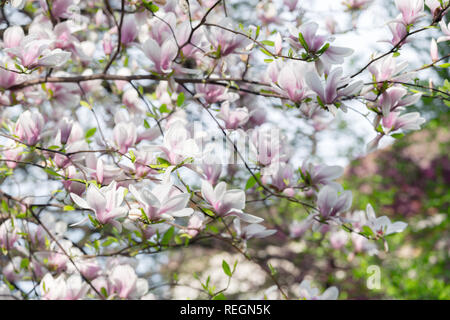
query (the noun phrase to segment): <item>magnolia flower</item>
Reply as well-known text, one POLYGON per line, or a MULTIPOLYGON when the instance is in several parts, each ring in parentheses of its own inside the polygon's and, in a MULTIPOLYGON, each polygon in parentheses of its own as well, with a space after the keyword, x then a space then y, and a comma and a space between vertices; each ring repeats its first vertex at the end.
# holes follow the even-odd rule
POLYGON ((235 219, 233 222, 238 237, 246 241, 252 238, 265 238, 270 236, 276 233, 277 231, 278 230, 270 229, 270 230, 263 226, 259 224, 255 223, 250 224, 241 229, 241 226, 240 219, 235 219))
POLYGON ((249 223, 258 223, 263 221, 263 219, 246 213, 242 211, 245 207, 245 194, 243 190, 236 189, 228 190, 227 192, 227 186, 225 182, 219 182, 215 188, 207 181, 202 179, 201 193, 203 197, 212 207, 212 208, 217 215, 223 217, 233 215, 249 223))
POLYGON ((343 58, 352 54, 353 50, 349 48, 335 46, 328 44, 328 48, 324 49, 328 41, 332 41, 327 35, 317 35, 317 31, 319 26, 316 22, 310 22, 302 25, 298 30, 294 27, 290 27, 290 36, 287 40, 294 48, 306 50, 309 53, 314 53, 322 52, 316 64, 316 67, 321 74, 323 69, 328 72, 333 64, 341 64, 345 61, 343 58), (301 33, 303 38, 301 42, 299 39, 299 34, 301 33))
POLYGON ((200 231, 203 227, 203 223, 205 219, 205 215, 202 213, 198 211, 194 212, 190 218, 187 226, 185 232, 187 234, 191 237, 195 237, 200 231))
MULTIPOLYGON (((73 193, 69 193, 72 199, 79 207, 93 211, 99 223, 103 225, 106 224, 112 224, 120 233, 122 229, 121 224, 116 219, 123 217, 127 214, 127 209, 121 206, 125 195, 125 188, 121 187, 117 188, 117 183, 114 181, 107 186, 99 189, 94 184, 90 184, 86 193, 86 200, 73 193)), ((82 221, 83 223, 86 219, 82 221)))
POLYGON ((322 294, 319 294, 319 289, 315 287, 312 287, 311 282, 308 280, 303 280, 300 285, 299 288, 300 293, 299 296, 300 299, 311 300, 336 300, 338 297, 339 293, 338 289, 334 286, 326 289, 322 294))
POLYGON ((308 88, 305 83, 304 75, 313 70, 308 69, 308 64, 304 62, 298 61, 291 61, 283 65, 276 78, 276 82, 279 88, 276 88, 278 92, 279 92, 293 102, 300 103, 309 96, 308 92, 309 92, 308 88))
POLYGON ((339 250, 344 247, 348 240, 349 240, 349 236, 347 232, 343 230, 339 230, 339 231, 331 233, 330 238, 330 243, 334 250, 339 250))
POLYGON ((16 72, 11 71, 0 68, 0 88, 7 89, 19 83, 19 74, 16 72))
POLYGON ((5 52, 17 57, 25 68, 31 69, 42 66, 45 67, 60 67, 69 60, 71 53, 60 49, 49 49, 53 42, 52 40, 38 39, 33 35, 28 35, 20 41, 20 45, 16 47, 5 49, 5 52))
POLYGON ((311 181, 309 181, 312 186, 318 187, 324 185, 331 185, 336 187, 339 185, 334 181, 338 178, 343 175, 344 170, 341 166, 330 166, 322 164, 316 165, 309 163, 305 162, 302 167, 302 171, 305 176, 309 175, 311 181))
MULTIPOLYGON (((381 96, 378 101, 378 107, 382 113, 384 117, 388 116, 390 112, 403 110, 407 106, 415 104, 421 97, 421 93, 419 93, 405 97, 408 92, 405 88, 401 87, 391 87, 386 90, 381 96)), ((375 93, 373 98, 376 98, 375 93)))
POLYGON ((48 300, 78 300, 84 298, 89 288, 88 284, 83 282, 82 277, 78 274, 74 274, 67 278, 62 274, 55 279, 49 272, 43 278, 40 283, 39 288, 43 299, 48 300))
POLYGON ((236 129, 244 125, 248 121, 249 117, 249 113, 246 107, 241 108, 237 108, 233 110, 230 110, 229 101, 222 104, 219 114, 218 113, 217 118, 222 119, 225 123, 225 129, 236 129))
POLYGON ((100 277, 95 279, 92 283, 95 288, 100 292, 106 292, 108 299, 113 299, 117 297, 121 299, 137 299, 144 295, 148 290, 148 284, 146 280, 138 278, 135 271, 132 266, 119 264, 113 267, 106 277, 100 277))
POLYGON ((14 245, 19 238, 19 234, 18 234, 20 231, 15 225, 11 219, 6 219, 0 226, 0 248, 7 250, 10 250, 14 245))
POLYGON ((251 141, 250 147, 255 156, 255 160, 262 165, 267 166, 272 163, 281 162, 286 162, 290 155, 290 151, 286 143, 286 138, 282 132, 277 128, 268 128, 264 128, 258 129, 252 132, 251 141))
POLYGON ((31 111, 26 109, 19 117, 16 123, 15 128, 15 135, 22 141, 29 145, 35 145, 39 141, 40 137, 44 124, 44 119, 40 113, 36 110, 31 111))
POLYGON ((430 54, 432 62, 435 62, 439 60, 439 56, 437 43, 435 39, 433 37, 430 44, 430 54))
MULTIPOLYGON (((205 32, 207 39, 210 43, 215 51, 220 51, 220 55, 223 56, 234 53, 239 49, 246 48, 251 42, 248 38, 242 35, 227 31, 221 28, 213 26, 209 28, 208 32, 205 32)), ((234 29, 234 27, 231 19, 225 18, 216 24, 229 29, 234 29)))
POLYGON ((19 47, 23 38, 25 37, 24 31, 23 31, 22 27, 18 26, 12 26, 5 29, 3 36, 3 48, 6 48, 4 49, 19 47))
POLYGON ((159 147, 165 154, 167 159, 171 164, 176 165, 180 163, 184 160, 189 157, 196 157, 199 153, 199 149, 194 139, 192 138, 190 133, 184 126, 181 122, 176 122, 168 128, 170 129, 166 131, 164 136, 163 145, 159 147))
POLYGON ((283 3, 287 6, 290 11, 294 11, 297 5, 298 1, 299 0, 283 0, 283 3))
POLYGON ((410 25, 415 23, 415 22, 426 14, 423 13, 424 9, 424 0, 395 0, 396 7, 401 13, 401 17, 396 20, 400 21, 406 25, 410 25))
MULTIPOLYGON (((69 9, 73 3, 75 1, 73 0, 53 0, 51 3, 51 10, 54 17, 69 18, 71 14, 70 10, 69 9)), ((40 6, 46 13, 48 10, 47 1, 45 0, 39 0, 40 4, 40 6)))
POLYGON ((425 3, 430 10, 433 16, 433 18, 441 7, 441 1, 439 0, 425 0, 425 3))
POLYGON ((445 21, 445 18, 443 18, 440 22, 439 24, 443 33, 446 35, 444 36, 442 36, 437 39, 437 43, 445 41, 450 41, 450 23, 447 25, 445 21))
MULTIPOLYGON (((176 217, 184 217, 192 215, 194 209, 190 208, 185 208, 188 204, 190 197, 189 193, 182 193, 174 188, 171 183, 167 183, 158 185, 150 191, 149 189, 144 188, 139 191, 132 185, 128 188, 140 205, 147 218, 151 221, 156 221, 162 219, 172 220, 176 217)), ((130 215, 134 217, 142 217, 142 213, 140 209, 135 208, 130 210, 130 215)))
POLYGON ((17 145, 14 141, 10 141, 3 151, 3 158, 7 160, 12 160, 10 161, 5 161, 7 166, 12 169, 16 168, 18 164, 17 162, 21 160, 26 150, 22 147, 17 145))
POLYGON ((349 10, 358 10, 362 9, 365 5, 371 2, 373 0, 347 0, 343 2, 344 6, 345 4, 349 10))
POLYGON ((421 125, 427 121, 419 115, 421 114, 417 112, 413 112, 400 115, 400 112, 391 112, 387 117, 383 117, 382 122, 383 126, 391 131, 394 131, 399 129, 408 130, 419 130, 421 125))
MULTIPOLYGON (((322 83, 316 72, 311 72, 307 74, 305 80, 308 85, 317 95, 319 104, 326 105, 331 112, 335 114, 337 109, 334 105, 339 99, 341 97, 353 95, 359 92, 363 86, 363 82, 361 81, 354 82, 350 84, 350 77, 342 77, 343 70, 339 67, 334 69, 328 76, 326 81, 325 88, 322 83), (343 87, 342 89, 338 89, 339 87, 343 87)), ((346 107, 343 103, 341 107, 346 107)), ((347 110, 343 108, 344 111, 347 110)))
POLYGON ((282 162, 275 162, 268 167, 263 169, 263 174, 261 179, 263 183, 268 184, 270 178, 270 186, 276 188, 279 192, 283 192, 289 196, 294 196, 294 189, 290 187, 293 185, 294 181, 293 168, 291 164, 287 164, 282 162))
POLYGON ((113 132, 115 145, 119 148, 119 153, 125 154, 131 146, 132 148, 136 142, 137 136, 135 124, 130 122, 119 122, 115 127, 113 132))
POLYGON ((401 75, 402 71, 404 71, 408 64, 406 61, 397 64, 396 59, 391 55, 383 58, 371 64, 368 68, 369 72, 374 76, 376 83, 377 81, 381 87, 383 81, 398 81, 407 80, 409 77, 409 75, 401 75))
POLYGON ((138 31, 135 18, 134 15, 126 15, 123 20, 122 24, 121 33, 121 38, 120 40, 122 44, 126 46, 127 45, 134 41, 138 34, 138 31))
POLYGON ((318 207, 321 217, 326 219, 332 217, 338 217, 339 213, 344 212, 350 209, 352 202, 352 195, 351 191, 342 191, 340 195, 338 195, 338 191, 334 188, 330 186, 326 185, 319 191, 317 198, 317 203, 318 207))
POLYGON ((372 206, 369 203, 366 208, 366 212, 367 218, 365 225, 369 227, 377 237, 378 236, 382 237, 390 234, 402 232, 406 228, 408 224, 404 222, 399 222, 391 223, 390 219, 386 216, 382 216, 377 218, 374 211, 372 206))
POLYGON ((60 136, 60 141, 62 144, 66 144, 70 136, 72 130, 73 122, 74 121, 66 117, 65 117, 61 119, 61 120, 58 124, 58 132, 60 136))
POLYGON ((392 34, 392 39, 390 40, 381 40, 381 42, 385 42, 389 43, 393 46, 397 46, 399 47, 407 43, 411 40, 406 37, 408 33, 407 29, 405 25, 399 22, 395 21, 388 23, 388 26, 392 34))
POLYGON ((199 83, 195 85, 196 95, 198 97, 203 97, 207 104, 211 104, 216 102, 225 100, 228 98, 227 91, 226 87, 225 86, 203 83, 199 83))
POLYGON ((158 73, 166 74, 172 72, 172 65, 173 61, 177 55, 178 48, 175 42, 172 38, 168 38, 162 45, 159 45, 154 39, 148 38, 143 46, 143 50, 145 54, 154 64, 154 70, 158 73))
POLYGON ((222 170, 222 164, 220 163, 218 158, 212 156, 208 156, 202 161, 201 165, 201 169, 205 179, 212 185, 216 184, 221 174, 222 170))

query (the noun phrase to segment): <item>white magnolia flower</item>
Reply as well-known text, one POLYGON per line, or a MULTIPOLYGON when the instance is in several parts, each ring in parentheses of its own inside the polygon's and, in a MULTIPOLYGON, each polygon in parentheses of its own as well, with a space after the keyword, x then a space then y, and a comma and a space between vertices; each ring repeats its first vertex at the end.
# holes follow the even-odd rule
POLYGON ((318 288, 314 287, 311 286, 311 282, 308 280, 303 280, 300 285, 300 293, 299 297, 300 299, 311 300, 336 300, 338 297, 339 293, 338 288, 334 286, 327 288, 322 294, 318 294, 320 293, 318 288))

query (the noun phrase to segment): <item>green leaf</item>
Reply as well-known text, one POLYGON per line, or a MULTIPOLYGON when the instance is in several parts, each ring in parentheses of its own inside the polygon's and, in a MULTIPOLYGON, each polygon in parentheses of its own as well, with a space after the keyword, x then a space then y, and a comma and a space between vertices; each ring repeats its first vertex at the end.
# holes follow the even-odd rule
POLYGON ((226 261, 224 260, 223 259, 222 266, 223 270, 226 275, 230 277, 232 276, 232 273, 230 267, 226 261))
POLYGON ((214 296, 212 300, 226 300, 226 298, 223 293, 219 293, 218 295, 214 296))
POLYGON ((309 52, 309 48, 308 45, 303 36, 302 33, 299 33, 299 41, 300 43, 307 52, 309 52))
POLYGON ((168 109, 166 104, 162 104, 159 108, 159 111, 162 113, 168 113, 170 112, 169 109, 168 109))
POLYGON ((95 127, 90 129, 86 132, 85 137, 87 139, 93 136, 96 132, 97 128, 96 129, 95 127))
POLYGON ((63 209, 65 211, 72 211, 76 209, 72 206, 70 205, 65 205, 63 209))
POLYGON ((404 135, 403 133, 395 133, 390 136, 396 139, 400 139, 405 136, 404 135))
POLYGON ((181 92, 178 94, 177 101, 177 105, 179 108, 182 104, 183 106, 183 104, 185 100, 185 96, 183 92, 181 92))
POLYGON ((92 109, 91 105, 87 102, 82 100, 81 102, 80 100, 80 105, 84 107, 87 107, 88 109, 92 109))
POLYGON ((53 176, 60 177, 60 175, 52 169, 48 168, 47 168, 42 169, 48 174, 53 176))
POLYGON ((269 46, 274 46, 274 42, 269 40, 264 40, 260 42, 263 44, 269 46))
POLYGON ((164 235, 161 241, 161 245, 166 246, 168 245, 175 231, 175 230, 173 226, 167 230, 164 235))
POLYGON ((444 68, 449 68, 450 67, 450 63, 445 63, 440 65, 439 66, 439 67, 444 68))

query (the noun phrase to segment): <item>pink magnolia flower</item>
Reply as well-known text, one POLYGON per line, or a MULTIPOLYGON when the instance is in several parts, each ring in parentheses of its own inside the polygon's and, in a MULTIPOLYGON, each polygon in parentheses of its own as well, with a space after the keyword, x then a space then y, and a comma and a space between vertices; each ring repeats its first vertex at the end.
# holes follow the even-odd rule
POLYGON ((43 299, 48 300, 77 300, 81 299, 85 297, 89 288, 88 284, 84 282, 79 274, 74 274, 67 278, 62 274, 55 279, 50 273, 47 273, 41 281, 39 286, 41 294, 43 299))
POLYGON ((351 191, 342 191, 340 195, 338 195, 338 191, 334 188, 330 186, 326 185, 319 191, 317 198, 317 203, 319 210, 320 214, 323 218, 336 217, 342 212, 344 212, 350 209, 352 202, 352 195, 351 191))
POLYGON ((109 55, 112 54, 114 47, 112 41, 112 39, 110 33, 106 32, 103 37, 102 44, 105 55, 109 55))
POLYGON ((66 117, 62 118, 58 125, 58 131, 60 136, 60 140, 62 144, 66 144, 70 136, 72 129, 73 124, 73 120, 70 119, 66 117))
POLYGON ((362 9, 365 5, 371 2, 373 0, 347 0, 343 2, 344 6, 345 4, 349 10, 358 10, 362 9))
POLYGON ((12 169, 16 168, 18 164, 17 165, 16 161, 20 161, 23 157, 23 153, 26 151, 23 147, 19 146, 14 142, 11 141, 5 148, 3 152, 3 158, 7 160, 12 160, 10 161, 5 161, 7 166, 12 169))
POLYGON ((385 128, 389 129, 389 131, 393 131, 401 129, 406 130, 419 130, 421 125, 427 121, 419 115, 421 114, 417 112, 413 112, 400 115, 400 112, 391 112, 387 117, 383 117, 382 122, 385 128))
POLYGON ((184 160, 189 157, 197 157, 200 153, 199 147, 197 145, 196 141, 191 136, 191 134, 179 120, 169 127, 164 136, 163 145, 158 148, 163 151, 167 160, 174 165, 180 164, 184 160))
POLYGON ((204 176, 204 177, 211 185, 215 185, 217 182, 221 174, 222 170, 222 164, 218 161, 220 160, 211 156, 210 157, 203 160, 201 166, 202 172, 204 176))
POLYGON ((0 226, 0 246, 2 249, 9 250, 11 249, 19 238, 19 234, 18 234, 20 231, 11 219, 6 219, 0 226))
POLYGON ((3 37, 3 46, 5 49, 19 47, 21 43, 21 42, 25 36, 23 29, 19 26, 12 26, 7 28, 4 32, 3 37))
POLYGON ((286 138, 284 134, 277 128, 265 128, 261 127, 251 133, 251 139, 250 150, 254 155, 256 161, 260 164, 264 166, 268 166, 272 163, 281 162, 286 162, 290 155, 291 151, 286 143, 286 138))
POLYGON ((338 184, 334 181, 342 175, 344 171, 343 167, 337 166, 330 166, 322 164, 316 165, 311 164, 313 163, 304 163, 302 167, 302 171, 305 176, 307 175, 311 178, 310 185, 317 187, 326 185, 330 185, 338 188, 338 184))
POLYGON ((406 61, 397 64, 396 59, 391 55, 379 60, 369 66, 368 69, 376 81, 380 83, 379 86, 383 84, 379 82, 390 81, 390 80, 394 81, 401 81, 409 79, 410 75, 405 74, 401 74, 406 68, 408 64, 406 61))
POLYGON ((227 90, 225 86, 210 84, 199 83, 195 85, 196 92, 196 96, 198 97, 202 97, 205 99, 206 103, 211 104, 220 101, 226 100, 228 96, 227 95, 227 90))
POLYGON ((225 129, 236 129, 244 125, 249 119, 249 113, 246 107, 241 108, 237 108, 231 111, 228 101, 222 104, 219 114, 218 113, 217 118, 222 119, 225 123, 225 129))
POLYGON ((283 3, 287 6, 290 11, 294 11, 296 8, 298 1, 299 0, 283 0, 283 3))
POLYGON ((439 43, 445 41, 450 41, 450 23, 447 25, 445 21, 445 18, 443 18, 440 22, 439 24, 443 33, 446 35, 444 36, 442 36, 437 39, 437 43, 439 43))
POLYGON ((258 223, 263 221, 263 219, 256 216, 245 213, 242 211, 245 207, 245 194, 243 190, 236 189, 228 190, 227 192, 227 186, 225 182, 219 182, 214 189, 211 184, 205 180, 202 180, 201 192, 204 199, 210 204, 217 215, 223 217, 233 215, 249 223, 258 223))
MULTIPOLYGON (((160 219, 167 219, 172 220, 176 217, 184 217, 192 215, 194 209, 190 208, 185 208, 188 204, 190 197, 189 193, 182 193, 174 188, 171 183, 167 183, 158 185, 150 191, 149 189, 145 188, 139 191, 132 185, 130 185, 130 191, 142 207, 142 209, 150 221, 156 221, 160 219)), ((142 216, 140 209, 131 209, 130 215, 142 216)))
POLYGON ((294 178, 293 169, 292 165, 282 162, 274 162, 268 167, 264 168, 261 180, 265 184, 269 184, 280 192, 286 191, 290 195, 292 196, 293 189, 289 188, 294 184, 294 178))
POLYGON ((433 16, 433 18, 441 7, 441 4, 440 0, 425 0, 425 3, 430 10, 433 16))
POLYGON ((261 224, 253 223, 241 228, 241 224, 240 219, 234 219, 233 223, 236 231, 237 237, 238 237, 246 241, 252 238, 265 238, 270 236, 276 233, 278 231, 273 229, 268 229, 262 225, 261 224))
POLYGON ((302 62, 298 61, 292 61, 285 64, 281 69, 276 77, 276 81, 278 88, 276 86, 276 90, 293 102, 300 103, 306 98, 310 95, 304 79, 305 74, 313 71, 309 69, 307 63, 302 62))
POLYGON ((336 300, 338 297, 339 293, 338 289, 334 286, 326 289, 322 294, 319 294, 319 289, 315 287, 312 287, 311 281, 307 280, 303 280, 300 285, 299 290, 300 292, 299 297, 300 299, 309 300, 336 300))
POLYGON ((408 33, 407 29, 405 25, 399 22, 395 21, 388 23, 388 26, 390 30, 392 35, 392 39, 390 40, 380 40, 380 42, 385 42, 389 43, 393 46, 401 46, 407 43, 412 40, 405 38, 408 33))
MULTIPOLYGON (((206 37, 212 46, 214 51, 218 51, 220 48, 220 55, 225 56, 234 53, 238 50, 246 47, 252 42, 248 38, 242 35, 227 31, 221 28, 215 27, 213 26, 209 28, 208 32, 205 32, 206 37)), ((228 18, 224 18, 219 22, 217 24, 228 29, 235 30, 232 21, 228 18)))
POLYGON ((201 212, 195 211, 190 218, 187 226, 185 231, 190 237, 194 237, 204 228, 203 223, 205 219, 205 215, 201 212))
POLYGON ((135 40, 138 34, 138 29, 136 23, 135 16, 133 15, 126 15, 123 20, 121 32, 121 43, 126 46, 135 40))
POLYGON ((376 236, 382 236, 380 237, 386 236, 390 234, 401 232, 406 228, 408 224, 404 222, 399 222, 391 223, 390 219, 386 216, 376 217, 372 206, 369 203, 366 208, 366 212, 367 218, 365 225, 369 227, 373 231, 376 236))
POLYGON ((410 25, 415 23, 419 19, 425 15, 423 11, 424 11, 424 0, 395 0, 396 7, 401 13, 401 19, 397 19, 406 25, 410 25))
MULTIPOLYGON (((290 32, 290 36, 287 40, 294 48, 306 50, 309 53, 315 54, 326 45, 327 41, 333 41, 326 35, 317 35, 317 31, 319 26, 316 22, 311 22, 301 25, 299 29, 291 27, 289 30, 290 32), (306 48, 299 40, 299 33, 301 33, 306 44, 306 48)), ((333 45, 329 45, 325 52, 321 54, 320 58, 316 63, 316 68, 322 73, 323 68, 327 72, 330 70, 332 65, 337 64, 341 64, 344 62, 344 58, 352 54, 353 50, 349 48, 335 46, 333 45)))
POLYGON ((415 104, 420 99, 422 94, 420 93, 415 94, 407 96, 407 90, 402 87, 391 87, 386 90, 381 96, 378 101, 378 107, 381 111, 384 117, 388 116, 390 112, 395 111, 399 111, 404 109, 403 107, 415 104))
MULTIPOLYGON (((73 0, 53 0, 51 3, 51 8, 53 16, 59 18, 69 18, 71 14, 69 10, 70 6, 73 4, 73 0)), ((40 4, 40 6, 43 10, 47 12, 48 10, 47 1, 45 0, 39 0, 40 4)))
POLYGON ((119 148, 119 152, 123 154, 127 153, 129 148, 135 145, 137 138, 136 127, 134 123, 128 122, 119 122, 115 127, 113 131, 115 145, 119 148))
POLYGON ((153 39, 150 38, 146 40, 143 46, 143 50, 145 54, 154 64, 154 70, 158 73, 166 74, 172 72, 172 64, 178 52, 178 48, 175 42, 172 38, 168 38, 161 46, 153 39))
POLYGON ((23 66, 29 69, 31 69, 42 66, 45 67, 60 67, 69 60, 71 53, 60 49, 50 49, 53 42, 52 40, 38 39, 33 35, 28 35, 20 41, 20 46, 4 50, 6 52, 18 58, 23 66))
MULTIPOLYGON (((117 188, 117 183, 114 181, 107 186, 99 189, 94 184, 90 184, 86 193, 86 200, 73 193, 69 193, 72 199, 79 207, 93 211, 99 223, 104 225, 109 224, 113 225, 120 233, 122 229, 121 224, 116 220, 125 216, 128 212, 127 208, 121 206, 125 195, 125 188, 121 187, 117 188)), ((79 223, 86 221, 85 219, 79 223)))
POLYGON ((19 74, 16 72, 6 70, 2 68, 0 68, 0 88, 7 89, 19 83, 19 74))
POLYGON ((40 137, 44 124, 44 119, 40 113, 35 110, 31 111, 26 109, 19 117, 16 123, 15 128, 15 135, 17 135, 19 139, 29 145, 35 145, 39 141, 40 137))
MULTIPOLYGON (((326 106, 334 115, 337 110, 334 104, 339 101, 339 98, 356 94, 360 91, 363 85, 363 81, 357 81, 350 84, 350 77, 342 77, 343 69, 339 67, 334 69, 327 77, 325 87, 323 86, 321 81, 316 72, 311 72, 307 74, 305 80, 308 85, 317 95, 319 104, 326 106), (341 89, 337 89, 340 87, 345 87, 341 89)), ((342 109, 346 112, 345 104, 342 104, 342 109)))
POLYGON ((331 233, 330 238, 330 243, 333 248, 333 249, 338 250, 342 249, 345 245, 349 239, 349 236, 347 232, 343 230, 339 230, 339 231, 331 233))
POLYGON ((113 299, 117 297, 121 299, 137 299, 144 295, 148 290, 148 284, 146 280, 138 278, 135 271, 132 266, 119 264, 113 267, 113 268, 106 278, 102 277, 96 279, 92 282, 94 286, 100 293, 104 287, 109 299, 113 299))

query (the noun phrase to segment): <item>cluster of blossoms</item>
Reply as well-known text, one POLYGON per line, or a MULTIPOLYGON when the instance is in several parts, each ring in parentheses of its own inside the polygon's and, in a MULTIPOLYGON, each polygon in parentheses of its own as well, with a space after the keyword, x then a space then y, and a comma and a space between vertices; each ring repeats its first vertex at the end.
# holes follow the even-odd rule
MULTIPOLYGON (((274 121, 268 107, 275 105, 287 112, 294 111, 316 132, 325 131, 342 111, 348 113, 356 101, 361 101, 376 130, 376 138, 369 143, 369 149, 375 149, 384 136, 396 136, 401 131, 418 130, 425 120, 418 112, 409 112, 408 107, 418 103, 422 94, 412 92, 407 85, 417 76, 397 54, 409 40, 418 23, 430 18, 420 0, 395 0, 400 15, 388 23, 394 39, 388 40, 392 50, 376 56, 358 72, 351 74, 345 64, 355 50, 333 44, 332 32, 321 31, 318 23, 303 18, 284 28, 277 11, 296 12, 299 1, 280 1, 278 6, 266 1, 258 6, 258 20, 268 32, 264 41, 260 26, 240 26, 227 13, 225 1, 158 1, 126 2, 107 10, 94 1, 80 1, 82 15, 71 12, 72 0, 12 2, 8 10, 24 15, 33 9, 26 23, 15 23, 12 18, 3 33, 0 67, 0 97, 2 126, 0 239, 2 280, 15 284, 26 278, 38 287, 30 297, 49 299, 152 299, 148 280, 137 273, 137 253, 151 254, 207 238, 225 241, 247 255, 248 240, 281 236, 278 226, 260 213, 258 202, 275 206, 280 199, 301 205, 309 217, 291 224, 291 241, 311 228, 329 234, 334 249, 341 249, 351 237, 356 251, 377 252, 375 241, 406 229, 406 222, 391 222, 387 216, 377 217, 369 204, 365 212, 351 212, 353 195, 336 181, 343 173, 343 167, 314 163, 308 158, 299 168, 295 163, 295 149, 285 131, 274 121), (15 194, 11 177, 31 168, 43 173, 32 186, 48 196, 15 194), (217 144, 226 145, 225 155, 216 152, 217 144), (211 134, 213 126, 219 135, 211 134)), ((430 67, 442 60, 437 55, 437 44, 450 40, 449 28, 442 18, 449 1, 425 1, 431 12, 431 25, 440 25, 443 35, 433 42, 430 67)), ((336 299, 339 291, 333 286, 322 293, 305 279, 293 296, 302 299, 336 299)), ((372 1, 344 1, 349 11, 364 10, 372 1)), ((0 294, 6 290, 0 281, 0 294)))

